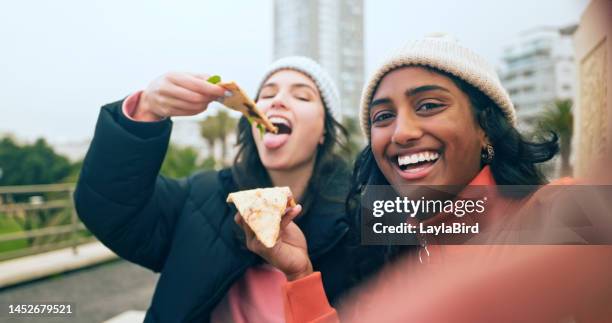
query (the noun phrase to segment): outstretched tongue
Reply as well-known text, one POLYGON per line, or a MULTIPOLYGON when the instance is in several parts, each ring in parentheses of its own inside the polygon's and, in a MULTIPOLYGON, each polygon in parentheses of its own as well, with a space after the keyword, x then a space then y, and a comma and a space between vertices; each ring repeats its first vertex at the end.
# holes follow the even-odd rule
POLYGON ((265 133, 263 138, 263 142, 264 146, 268 149, 276 149, 280 147, 286 143, 289 137, 289 134, 281 134, 265 133))

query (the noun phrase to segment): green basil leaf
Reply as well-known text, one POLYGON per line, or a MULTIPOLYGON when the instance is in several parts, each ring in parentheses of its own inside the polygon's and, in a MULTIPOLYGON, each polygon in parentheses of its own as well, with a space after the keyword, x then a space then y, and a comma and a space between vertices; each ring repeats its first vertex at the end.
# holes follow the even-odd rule
POLYGON ((262 138, 265 133, 265 127, 261 124, 257 124, 257 128, 258 128, 260 132, 260 135, 262 138))
POLYGON ((214 76, 210 76, 207 80, 207 82, 214 84, 216 84, 220 82, 221 82, 221 77, 218 75, 212 75, 214 76))

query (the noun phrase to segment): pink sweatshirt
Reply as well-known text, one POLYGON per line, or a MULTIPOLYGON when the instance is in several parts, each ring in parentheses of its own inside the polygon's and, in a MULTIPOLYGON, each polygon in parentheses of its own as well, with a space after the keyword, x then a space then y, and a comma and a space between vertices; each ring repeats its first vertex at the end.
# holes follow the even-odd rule
MULTIPOLYGON (((258 323, 278 323, 285 322, 282 292, 282 287, 287 281, 283 273, 271 266, 266 264, 249 268, 241 278, 230 288, 228 292, 211 314, 211 323, 224 323, 228 322, 243 323, 251 322, 258 323)), ((132 121, 141 122, 132 118, 142 93, 141 90, 125 98, 122 108, 123 114, 132 121)))

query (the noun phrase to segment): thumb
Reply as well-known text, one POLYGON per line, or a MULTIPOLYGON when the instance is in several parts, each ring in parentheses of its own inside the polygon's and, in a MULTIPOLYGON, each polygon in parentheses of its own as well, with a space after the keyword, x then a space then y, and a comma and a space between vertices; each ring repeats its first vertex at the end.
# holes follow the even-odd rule
POLYGON ((286 212, 281 221, 281 225, 280 226, 282 230, 300 214, 302 210, 302 205, 298 204, 295 206, 287 209, 286 212))

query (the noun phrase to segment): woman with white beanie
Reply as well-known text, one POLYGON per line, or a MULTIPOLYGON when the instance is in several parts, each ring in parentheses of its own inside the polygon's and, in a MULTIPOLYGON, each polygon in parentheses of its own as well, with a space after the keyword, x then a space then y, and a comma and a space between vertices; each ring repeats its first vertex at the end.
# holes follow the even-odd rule
POLYGON ((346 287, 345 262, 337 244, 349 230, 344 205, 350 179, 350 171, 344 161, 334 152, 347 133, 337 121, 340 116, 340 97, 329 75, 313 60, 303 57, 287 57, 274 62, 262 77, 255 95, 257 105, 279 129, 279 134, 266 133, 261 136, 258 129, 242 116, 238 126, 238 152, 233 166, 219 171, 200 172, 178 181, 158 174, 165 155, 172 127, 171 116, 195 115, 204 111, 213 100, 230 95, 221 87, 206 82, 207 76, 187 73, 168 73, 155 80, 144 90, 102 108, 94 137, 86 157, 74 197, 77 211, 83 222, 98 239, 123 258, 161 273, 145 322, 284 322, 281 286, 286 279, 282 272, 267 264, 246 248, 244 233, 234 222, 235 207, 225 202, 230 192, 260 187, 289 186, 299 205, 289 212, 297 224, 305 234, 312 268, 324 274, 327 294, 332 298, 346 287))
MULTIPOLYGON (((541 298, 529 298, 503 284, 509 276, 509 267, 517 273, 516 279, 524 289, 539 285, 543 280, 529 280, 529 272, 542 272, 544 266, 564 260, 566 256, 587 259, 593 255, 592 250, 584 254, 575 250, 529 249, 503 247, 490 249, 485 246, 444 246, 431 244, 438 236, 414 234, 415 245, 360 246, 362 218, 360 200, 371 185, 389 185, 398 196, 419 198, 423 192, 410 185, 445 185, 446 189, 457 188, 448 198, 452 200, 472 185, 530 185, 507 196, 500 193, 489 200, 486 221, 511 221, 513 212, 525 206, 543 206, 538 199, 539 188, 548 183, 535 164, 549 160, 558 152, 557 135, 539 142, 530 142, 517 131, 515 109, 493 68, 477 54, 445 36, 433 36, 409 43, 378 66, 363 90, 360 113, 361 125, 368 144, 358 157, 347 205, 358 205, 349 211, 352 220, 351 235, 347 236, 347 250, 357 250, 351 256, 353 261, 349 273, 358 282, 381 270, 385 264, 398 260, 393 269, 383 270, 370 286, 353 297, 344 311, 343 321, 368 322, 472 322, 521 321, 526 317, 533 321, 543 317, 564 318, 566 313, 559 308, 532 309, 531 317, 519 309, 526 304, 538 304, 541 298), (491 286, 504 286, 508 292, 491 293, 491 286), (476 267, 466 267, 462 261, 475 259, 476 267), (489 260, 500 260, 502 265, 489 267, 489 260), (503 212, 497 212, 500 206, 509 207, 503 212)), ((337 322, 337 315, 327 302, 324 291, 320 286, 320 275, 310 267, 305 244, 297 245, 292 243, 291 247, 299 251, 279 257, 264 248, 252 248, 269 262, 293 274, 283 289, 286 322, 337 322), (303 272, 295 274, 298 268, 304 268, 303 272)), ((455 221, 470 221, 467 216, 463 218, 446 217, 443 213, 418 214, 415 220, 427 225, 438 225, 455 221)), ((446 244, 463 244, 466 236, 449 234, 444 236, 446 244)), ((564 295, 560 303, 567 304, 572 289, 544 294, 553 297, 564 295)), ((299 227, 285 226, 283 236, 299 235, 299 227)), ((571 184, 571 179, 563 179, 556 184, 571 184)), ((534 294, 546 288, 535 287, 534 294)), ((559 286, 566 279, 559 275, 559 286)), ((582 289, 583 296, 593 290, 582 289)), ((560 272, 564 269, 553 267, 560 272)))

